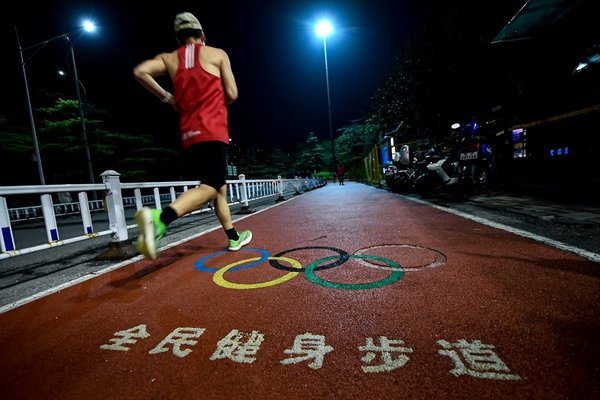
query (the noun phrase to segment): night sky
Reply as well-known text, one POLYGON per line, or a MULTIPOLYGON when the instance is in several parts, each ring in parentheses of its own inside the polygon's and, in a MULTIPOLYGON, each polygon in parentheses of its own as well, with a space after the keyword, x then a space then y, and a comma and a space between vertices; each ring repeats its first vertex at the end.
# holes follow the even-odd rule
MULTIPOLYGON (((75 45, 78 75, 85 88, 85 100, 107 111, 107 118, 114 129, 134 133, 152 130, 176 139, 177 117, 174 111, 147 92, 133 78, 132 69, 136 64, 161 52, 174 50, 176 44, 172 29, 173 16, 178 12, 189 11, 195 14, 203 25, 208 45, 223 48, 229 55, 240 93, 239 101, 230 107, 230 133, 234 142, 246 145, 285 146, 305 141, 311 131, 323 140, 329 138, 329 132, 323 42, 314 32, 314 25, 319 18, 326 15, 333 22, 335 31, 327 40, 331 100, 334 131, 365 115, 370 98, 386 80, 402 43, 418 35, 425 25, 444 15, 449 2, 437 0, 395 1, 251 1, 192 2, 174 1, 142 4, 122 1, 64 1, 56 0, 34 4, 26 2, 12 3, 16 10, 3 13, 2 52, 8 72, 3 75, 9 91, 4 91, 0 112, 27 126, 27 109, 14 24, 17 28, 22 46, 26 47, 67 32, 76 39, 79 21, 85 17, 95 20, 99 28, 96 34, 81 36, 75 45)), ((67 64, 67 47, 60 39, 37 52, 26 65, 34 109, 36 89, 53 88, 74 96, 73 80, 59 80, 56 71, 67 64)), ((516 13, 524 1, 507 1, 505 15, 498 16, 497 31, 516 13)), ((170 82, 164 79, 164 87, 170 89, 170 82)), ((25 52, 26 59, 33 52, 25 52)))

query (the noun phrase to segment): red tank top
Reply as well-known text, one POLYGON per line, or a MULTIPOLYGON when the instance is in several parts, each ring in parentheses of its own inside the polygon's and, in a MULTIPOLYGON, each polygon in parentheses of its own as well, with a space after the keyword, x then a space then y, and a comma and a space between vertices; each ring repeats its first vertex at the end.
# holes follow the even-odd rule
POLYGON ((214 141, 221 141, 229 145, 228 116, 224 90, 221 78, 210 73, 203 69, 200 63, 199 56, 203 44, 189 44, 178 48, 179 66, 174 78, 175 106, 179 113, 180 122, 181 142, 184 150, 197 142, 214 141))

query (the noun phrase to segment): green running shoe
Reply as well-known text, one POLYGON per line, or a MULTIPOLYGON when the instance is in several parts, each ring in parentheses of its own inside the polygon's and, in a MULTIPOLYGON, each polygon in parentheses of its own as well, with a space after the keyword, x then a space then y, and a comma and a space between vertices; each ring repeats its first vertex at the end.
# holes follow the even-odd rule
POLYGON ((166 226, 160 219, 161 210, 151 209, 147 207, 142 207, 135 215, 135 220, 138 226, 138 235, 136 243, 137 250, 147 258, 153 260, 157 259, 159 254, 158 247, 160 239, 165 236, 167 230, 166 226))
POLYGON ((239 237, 238 240, 229 240, 229 245, 228 250, 232 251, 236 251, 238 250, 245 245, 249 243, 252 239, 252 232, 248 230, 240 232, 238 234, 239 237))

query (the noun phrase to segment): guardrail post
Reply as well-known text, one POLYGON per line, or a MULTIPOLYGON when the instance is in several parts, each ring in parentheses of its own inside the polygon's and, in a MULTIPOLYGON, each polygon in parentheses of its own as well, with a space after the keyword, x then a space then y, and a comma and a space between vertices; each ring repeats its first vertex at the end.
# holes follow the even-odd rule
POLYGON ((309 191, 311 190, 310 183, 310 178, 305 178, 303 182, 304 188, 305 186, 305 191, 309 191))
POLYGON ((278 197, 276 200, 276 202, 284 201, 287 199, 285 199, 283 194, 284 190, 284 186, 283 181, 281 176, 280 175, 277 177, 278 193, 278 197))
POLYGON ((59 240, 59 233, 57 227, 56 219, 53 205, 52 196, 48 194, 41 195, 42 210, 45 224, 48 242, 51 243, 55 242, 59 240))
POLYGON ((87 192, 79 192, 78 195, 80 210, 84 230, 84 234, 88 235, 92 235, 94 233, 93 228, 91 216, 89 206, 87 192))
MULTIPOLYGON (((112 238, 108 251, 96 256, 96 259, 125 259, 133 257, 138 254, 131 242, 135 241, 135 236, 129 240, 128 229, 135 228, 135 224, 127 225, 127 219, 131 220, 135 211, 130 209, 134 202, 128 197, 122 197, 126 192, 133 191, 135 196, 135 205, 138 210, 145 204, 151 204, 161 200, 158 188, 170 188, 171 194, 180 182, 159 182, 151 185, 143 184, 120 183, 120 173, 108 169, 102 175, 103 184, 85 185, 74 184, 67 188, 69 192, 78 192, 79 203, 68 203, 69 209, 79 208, 85 234, 65 239, 59 238, 57 220, 59 204, 55 206, 50 193, 57 193, 65 191, 63 184, 56 188, 51 185, 47 188, 36 186, 22 188, 12 187, 0 187, 0 259, 80 241, 110 234, 112 238), (21 218, 23 213, 28 219, 35 218, 44 218, 44 224, 38 231, 45 230, 48 236, 48 243, 17 250, 18 243, 15 243, 11 223, 16 218, 21 218), (41 205, 31 206, 12 209, 7 209, 7 200, 3 197, 7 194, 36 194, 42 195, 41 205), (102 213, 108 217, 109 229, 95 233, 92 225, 94 213, 102 213), (91 191, 104 191, 106 196, 101 199, 87 199, 91 191), (155 188, 153 196, 142 196, 141 188, 155 188)), ((241 207, 240 214, 254 213, 249 208, 249 203, 268 196, 281 197, 296 190, 297 194, 310 181, 305 179, 283 179, 279 176, 275 179, 258 179, 246 180, 244 175, 240 175, 238 180, 226 181, 231 203, 239 203, 241 207)), ((183 187, 185 192, 190 185, 196 187, 198 182, 194 182, 183 187)), ((310 185, 315 186, 320 181, 314 180, 310 185)), ((169 200, 165 194, 164 201, 169 200)))
POLYGON ((0 197, 0 227, 1 233, 0 248, 2 252, 7 252, 15 250, 14 238, 12 232, 10 221, 10 218, 5 197, 0 197))
POLYGON ((153 190, 155 204, 155 208, 159 210, 163 209, 162 208, 162 204, 160 194, 160 189, 157 187, 156 186, 153 190))
POLYGON ((296 190, 295 189, 294 195, 299 195, 301 194, 300 190, 301 184, 299 178, 296 176, 294 181, 293 184, 296 190))
POLYGON ((238 201, 240 201, 241 196, 240 191, 240 185, 239 183, 235 183, 235 199, 238 201))
POLYGON ((135 189, 134 190, 134 194, 135 200, 136 210, 141 210, 139 209, 143 208, 143 202, 141 194, 141 189, 137 188, 135 189))
POLYGON ((112 232, 111 239, 108 250, 97 255, 95 259, 126 259, 131 257, 137 253, 128 237, 127 227, 123 202, 120 179, 120 174, 113 170, 109 170, 102 173, 101 176, 106 187, 105 192, 106 209, 109 217, 109 228, 112 232))
POLYGON ((242 205, 240 210, 239 210, 238 214, 249 214, 253 212, 249 209, 248 200, 248 186, 244 174, 240 174, 238 177, 239 181, 240 179, 241 189, 241 194, 242 198, 241 201, 242 205))

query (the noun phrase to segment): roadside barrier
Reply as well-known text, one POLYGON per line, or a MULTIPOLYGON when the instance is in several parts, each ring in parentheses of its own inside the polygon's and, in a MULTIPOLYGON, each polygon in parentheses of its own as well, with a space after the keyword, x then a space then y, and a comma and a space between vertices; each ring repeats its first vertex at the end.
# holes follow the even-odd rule
MULTIPOLYGON (((80 184, 13 186, 0 186, 0 259, 6 258, 105 235, 111 235, 110 248, 121 248, 130 244, 128 229, 135 228, 135 224, 126 224, 125 208, 133 207, 137 210, 146 205, 162 210, 162 204, 174 201, 179 194, 199 185, 200 181, 122 183, 118 171, 108 170, 101 174, 103 184, 80 184), (43 219, 47 238, 47 242, 24 248, 18 248, 14 238, 12 224, 43 219), (61 240, 56 217, 77 215, 81 218, 82 228, 82 235, 61 240), (39 205, 24 207, 8 208, 7 196, 29 196, 40 195, 39 205), (94 232, 92 213, 107 212, 109 229, 98 232, 94 232), (53 203, 53 194, 59 199, 70 198, 71 192, 77 192, 78 202, 53 203), (95 193, 103 193, 103 200, 95 200, 95 193), (88 193, 93 193, 94 200, 88 200, 88 193), (149 191, 153 193, 142 195, 142 191, 149 191), (168 194, 163 191, 168 187, 168 194)), ((279 176, 275 179, 246 179, 242 173, 237 180, 226 180, 227 186, 229 205, 240 204, 242 213, 250 213, 249 202, 269 197, 276 197, 276 201, 284 201, 286 195, 295 195, 324 186, 326 181, 318 179, 305 178, 283 179, 279 176)), ((191 214, 207 211, 211 208, 204 208, 191 214)))

